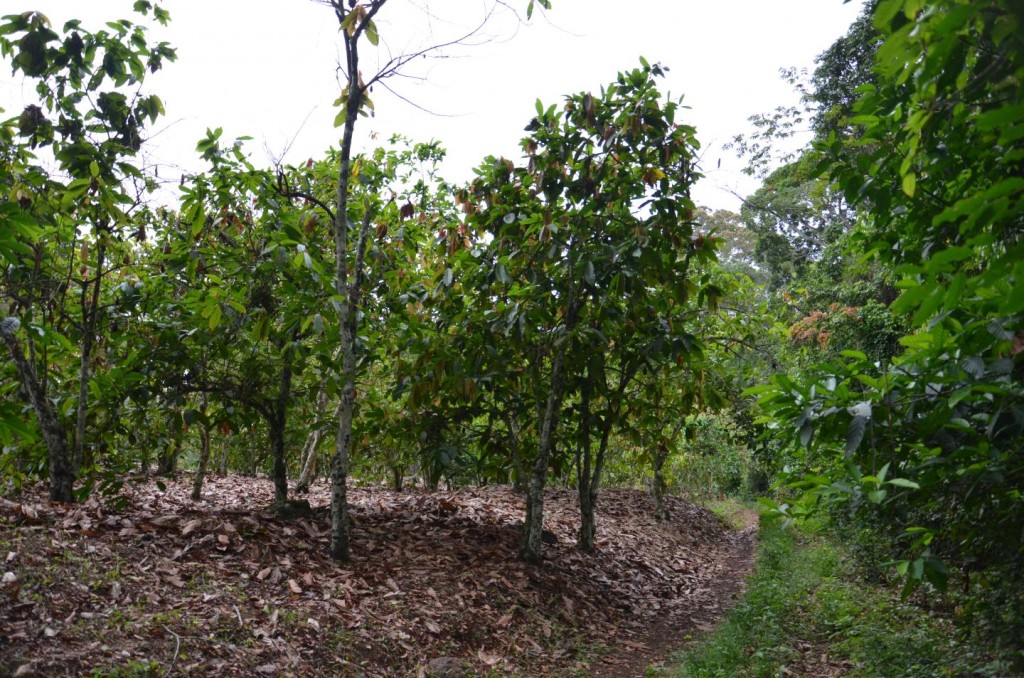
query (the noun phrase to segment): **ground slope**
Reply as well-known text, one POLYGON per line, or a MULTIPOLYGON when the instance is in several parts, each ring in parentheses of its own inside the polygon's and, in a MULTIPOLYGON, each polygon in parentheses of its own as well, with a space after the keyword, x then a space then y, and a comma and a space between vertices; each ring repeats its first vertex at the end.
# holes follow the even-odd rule
POLYGON ((688 631, 706 629, 739 591, 752 559, 753 529, 735 532, 713 513, 676 498, 669 498, 670 522, 653 521, 653 502, 642 491, 603 489, 599 503, 597 553, 589 556, 576 551, 577 505, 574 492, 556 488, 547 493, 545 527, 558 536, 539 568, 517 559, 518 527, 524 512, 523 498, 502 487, 429 493, 353 488, 349 494, 353 517, 353 562, 341 567, 328 559, 328 491, 322 483, 309 494, 314 515, 285 521, 266 509, 273 493, 266 480, 233 476, 210 480, 199 503, 189 501, 190 478, 167 482, 165 491, 149 480, 125 490, 117 502, 94 498, 79 506, 50 505, 38 487, 13 500, 0 501, 0 675, 20 675, 268 675, 417 676, 459 667, 484 675, 643 675, 646 663, 663 657, 688 631))

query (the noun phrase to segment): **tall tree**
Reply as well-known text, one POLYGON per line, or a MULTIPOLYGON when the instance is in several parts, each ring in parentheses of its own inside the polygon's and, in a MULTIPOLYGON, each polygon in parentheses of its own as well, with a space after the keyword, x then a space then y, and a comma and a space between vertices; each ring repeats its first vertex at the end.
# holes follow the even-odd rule
MULTIPOLYGON (((141 147, 146 126, 164 112, 160 98, 140 92, 147 72, 155 72, 176 55, 166 43, 148 45, 143 27, 126 20, 108 23, 107 29, 91 32, 70 20, 58 35, 43 14, 30 12, 5 17, 0 29, 0 53, 12 59, 14 69, 35 80, 40 103, 27 105, 18 120, 17 136, 3 134, 4 181, 17 200, 3 204, 6 246, 1 248, 7 286, 19 284, 15 280, 47 271, 56 294, 43 296, 33 291, 14 304, 27 321, 21 324, 39 336, 66 343, 71 330, 77 330, 77 393, 58 396, 73 403, 74 418, 72 430, 42 403, 47 397, 49 361, 36 355, 36 338, 31 333, 26 340, 29 355, 26 359, 15 331, 18 323, 6 323, 3 335, 44 430, 49 459, 52 499, 67 502, 73 500, 72 487, 87 456, 88 424, 102 296, 111 266, 110 256, 131 226, 130 210, 139 204, 139 193, 148 187, 141 171, 129 162, 141 147), (51 154, 60 172, 50 174, 31 153, 42 146, 51 154), (78 317, 70 318, 72 303, 77 305, 78 317), (79 253, 77 272, 72 252, 79 253)), ((165 24, 169 15, 146 0, 137 1, 134 9, 165 24)))
POLYGON ((517 346, 536 395, 538 448, 530 473, 522 554, 527 560, 540 561, 544 487, 567 396, 579 389, 582 469, 579 476, 585 526, 581 533, 581 547, 593 548, 593 510, 610 429, 619 414, 625 387, 670 331, 675 307, 683 308, 700 290, 688 276, 691 256, 713 256, 713 248, 693 233, 694 208, 689 196, 696 145, 693 128, 675 120, 679 101, 663 101, 655 82, 665 69, 642 62, 642 67, 623 73, 598 95, 586 92, 567 97, 563 111, 537 103, 537 114, 522 145, 527 157, 525 166, 518 167, 509 160, 490 158, 477 170, 479 177, 460 197, 476 235, 471 251, 459 250, 453 260, 470 268, 462 288, 479 290, 473 310, 495 328, 503 328, 517 346), (601 422, 597 454, 590 455, 590 424, 601 422), (589 408, 598 397, 606 408, 597 420, 589 408))
MULTIPOLYGON (((331 533, 330 554, 335 560, 346 561, 350 558, 349 522, 347 512, 347 486, 352 438, 357 360, 357 329, 366 272, 365 260, 370 228, 384 202, 369 197, 354 205, 350 197, 351 166, 355 127, 360 115, 372 110, 373 104, 368 95, 371 87, 400 71, 410 61, 438 47, 397 56, 389 60, 372 77, 363 77, 360 49, 363 42, 375 47, 380 39, 375 19, 388 0, 372 0, 366 2, 327 0, 339 22, 343 40, 343 69, 345 85, 337 103, 342 107, 335 122, 342 127, 342 138, 338 161, 337 188, 335 195, 333 232, 335 245, 335 303, 340 323, 341 389, 337 431, 331 476, 331 533)), ((550 8, 550 0, 528 0, 527 15, 532 14, 535 3, 550 8)))

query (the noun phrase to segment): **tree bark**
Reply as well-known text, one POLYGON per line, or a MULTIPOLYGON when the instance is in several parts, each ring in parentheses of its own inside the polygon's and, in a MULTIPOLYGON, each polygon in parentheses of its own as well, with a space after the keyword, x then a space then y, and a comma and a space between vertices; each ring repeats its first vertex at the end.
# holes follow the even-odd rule
POLYGON ((89 388, 88 387, 91 376, 91 365, 92 349, 95 342, 95 331, 105 253, 104 234, 102 230, 98 235, 96 272, 91 296, 87 307, 86 302, 86 287, 83 280, 82 301, 83 329, 76 424, 72 464, 73 473, 77 476, 80 472, 84 457, 89 388))
POLYGON ((520 437, 521 431, 519 423, 518 414, 514 411, 510 409, 504 416, 505 421, 509 434, 509 443, 514 472, 515 476, 513 482, 513 491, 519 494, 526 492, 527 482, 527 472, 522 453, 520 437))
MULTIPOLYGON (((289 344, 279 348, 283 351, 283 365, 278 394, 275 403, 269 408, 267 420, 271 442, 272 460, 272 478, 275 490, 275 502, 287 502, 288 493, 286 451, 286 435, 287 417, 290 401, 293 376, 292 361, 292 348, 289 344)), ((293 335, 292 341, 296 340, 293 335)))
MULTIPOLYGON (((210 454, 210 431, 204 423, 200 421, 199 432, 201 446, 198 466, 194 480, 191 496, 192 501, 199 501, 201 497, 202 488, 207 470, 210 454)), ((205 394, 203 400, 201 407, 201 413, 205 418, 207 406, 207 400, 205 394)))
POLYGON ((671 452, 685 427, 685 417, 675 424, 669 437, 656 447, 653 457, 653 469, 654 473, 653 486, 655 505, 655 520, 664 521, 669 519, 670 515, 664 504, 664 497, 667 491, 667 485, 664 473, 664 467, 667 462, 671 452))
POLYGON ((538 454, 531 469, 526 501, 526 507, 521 554, 524 560, 535 564, 542 562, 543 501, 549 460, 554 441, 562 398, 561 373, 564 353, 560 350, 553 360, 550 385, 542 422, 538 454))
POLYGON ((655 511, 654 516, 656 520, 665 521, 670 517, 664 503, 664 498, 667 488, 663 469, 668 457, 668 449, 664 446, 659 446, 653 456, 653 469, 654 473, 653 482, 653 493, 655 504, 655 511))
POLYGON ((15 335, 20 324, 16 319, 8 318, 0 322, 0 337, 8 347, 20 378, 26 389, 40 425, 48 454, 50 482, 49 498, 56 502, 70 503, 74 502, 73 485, 76 477, 69 448, 66 429, 57 417, 44 393, 42 385, 39 381, 33 364, 27 360, 15 335))
POLYGON ((177 434, 158 455, 157 468, 157 474, 163 476, 171 476, 175 474, 177 469, 178 454, 180 449, 180 434, 177 434))
MULTIPOLYGON (((366 90, 359 69, 358 42, 365 28, 387 0, 375 0, 370 3, 361 21, 351 31, 342 30, 346 60, 347 93, 336 196, 334 231, 336 272, 335 289, 338 299, 342 364, 342 391, 331 477, 331 536, 329 554, 336 561, 347 562, 350 558, 350 542, 347 500, 347 482, 355 401, 356 346, 357 315, 360 299, 360 288, 368 233, 373 214, 371 207, 367 204, 355 249, 353 269, 349 272, 348 204, 354 129, 366 90)), ((331 0, 339 20, 343 19, 346 11, 341 0, 331 0)))
POLYGON ((296 493, 308 493, 310 485, 315 476, 318 456, 317 449, 324 429, 320 424, 326 409, 327 397, 326 381, 321 381, 318 391, 316 415, 317 425, 309 433, 303 447, 303 465, 295 489, 296 493))
POLYGON ((403 470, 399 465, 392 465, 390 470, 392 477, 392 489, 396 492, 403 492, 404 475, 403 470))

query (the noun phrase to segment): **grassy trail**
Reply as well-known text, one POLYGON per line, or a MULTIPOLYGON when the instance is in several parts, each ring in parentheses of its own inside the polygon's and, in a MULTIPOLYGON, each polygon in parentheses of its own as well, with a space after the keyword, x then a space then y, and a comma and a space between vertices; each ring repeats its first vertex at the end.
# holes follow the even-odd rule
MULTIPOLYGON (((1007 675, 1002 667, 958 642, 952 622, 900 599, 896 593, 858 581, 838 545, 820 537, 812 537, 765 522, 760 530, 757 565, 744 595, 719 627, 709 634, 697 638, 662 667, 649 669, 648 675, 664 677, 759 676, 912 676, 1007 675)), ((735 508, 711 507, 724 514, 736 514, 735 508)))

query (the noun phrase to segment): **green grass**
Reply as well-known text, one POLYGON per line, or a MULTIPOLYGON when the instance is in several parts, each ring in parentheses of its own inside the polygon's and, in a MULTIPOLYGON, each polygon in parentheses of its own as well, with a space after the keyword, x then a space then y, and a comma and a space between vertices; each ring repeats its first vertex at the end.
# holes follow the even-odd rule
POLYGON ((839 546, 819 537, 810 537, 762 522, 756 570, 749 581, 746 594, 717 629, 681 651, 656 676, 678 677, 811 675, 834 672, 855 676, 920 676, 1001 675, 1000 667, 959 644, 952 622, 904 602, 894 592, 859 582, 839 546))

